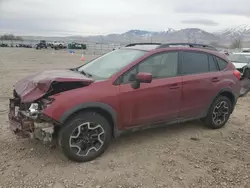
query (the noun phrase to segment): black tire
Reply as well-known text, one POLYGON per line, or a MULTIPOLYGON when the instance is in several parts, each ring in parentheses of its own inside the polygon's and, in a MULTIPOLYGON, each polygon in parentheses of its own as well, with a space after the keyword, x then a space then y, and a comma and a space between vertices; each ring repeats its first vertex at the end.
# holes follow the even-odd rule
MULTIPOLYGON (((111 133, 111 126, 105 117, 95 112, 80 112, 70 118, 60 130, 59 133, 58 142, 61 149, 65 156, 69 159, 76 162, 85 162, 90 161, 100 156, 108 148, 111 138, 112 134, 111 133), (76 132, 74 131, 79 132, 78 126, 82 124, 87 123, 87 122, 91 122, 101 126, 101 129, 99 126, 98 130, 99 129, 103 132, 105 132, 101 135, 101 137, 99 133, 94 133, 98 135, 99 136, 97 136, 100 145, 97 151, 97 146, 96 149, 87 149, 86 155, 81 156, 77 153, 84 150, 82 150, 75 146, 80 146, 75 144, 73 148, 71 144, 71 139, 78 139, 80 135, 77 136, 77 138, 73 138, 71 137, 76 132), (99 139, 101 139, 103 143, 100 142, 99 139)), ((81 140, 77 142, 80 142, 81 144, 86 143, 82 140, 81 140)), ((91 129, 91 131, 95 130, 97 129, 91 129)), ((79 127, 82 129, 85 125, 83 127, 79 127)), ((82 133, 86 133, 86 131, 82 133)), ((93 147, 93 145, 89 147, 93 147)))
POLYGON ((208 127, 212 129, 218 129, 223 127, 227 122, 231 114, 232 110, 232 103, 228 97, 222 96, 218 96, 214 101, 211 106, 206 117, 203 119, 202 120, 205 124, 208 127), (217 120, 215 120, 217 116, 213 115, 217 108, 219 104, 222 104, 228 107, 229 108, 225 108, 228 112, 224 117, 222 121, 219 124, 218 122, 220 121, 214 122, 217 120))

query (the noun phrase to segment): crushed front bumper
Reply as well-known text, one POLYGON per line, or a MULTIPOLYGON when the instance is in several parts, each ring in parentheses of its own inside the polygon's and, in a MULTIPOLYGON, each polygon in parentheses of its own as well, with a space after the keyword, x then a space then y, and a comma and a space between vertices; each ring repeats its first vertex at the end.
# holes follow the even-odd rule
POLYGON ((8 116, 9 120, 9 127, 12 132, 16 135, 25 138, 37 139, 43 141, 45 145, 46 144, 52 144, 53 142, 54 124, 51 122, 47 122, 42 120, 38 118, 37 119, 33 119, 30 117, 26 115, 19 110, 19 105, 18 100, 12 98, 10 99, 9 100, 9 112, 8 116))
POLYGON ((30 119, 21 117, 19 113, 19 107, 16 99, 10 99, 9 102, 9 115, 8 113, 9 121, 9 127, 12 132, 17 135, 24 137, 28 137, 28 132, 30 132, 34 131, 34 121, 30 119))

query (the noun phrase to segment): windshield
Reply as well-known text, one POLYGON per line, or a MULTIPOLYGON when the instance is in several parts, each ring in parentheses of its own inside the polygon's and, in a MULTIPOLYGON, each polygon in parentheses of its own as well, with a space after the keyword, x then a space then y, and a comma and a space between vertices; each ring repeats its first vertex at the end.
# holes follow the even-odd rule
POLYGON ((236 54, 233 54, 229 55, 230 62, 231 61, 237 63, 249 63, 250 59, 249 61, 249 57, 248 59, 245 55, 236 54))
POLYGON ((86 74, 97 78, 106 79, 110 77, 135 60, 147 53, 146 51, 135 50, 129 49, 118 49, 120 50, 115 50, 104 55, 98 58, 93 60, 77 69, 77 71, 82 72, 86 74))

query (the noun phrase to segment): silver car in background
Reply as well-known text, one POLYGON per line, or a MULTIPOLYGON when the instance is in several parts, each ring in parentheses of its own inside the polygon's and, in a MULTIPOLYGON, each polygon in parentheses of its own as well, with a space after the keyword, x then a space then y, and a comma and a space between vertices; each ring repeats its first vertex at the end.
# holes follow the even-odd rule
POLYGON ((234 65, 238 71, 240 71, 242 79, 246 78, 249 79, 250 79, 250 53, 248 56, 248 53, 232 53, 234 54, 229 54, 228 59, 229 57, 229 59, 234 65))

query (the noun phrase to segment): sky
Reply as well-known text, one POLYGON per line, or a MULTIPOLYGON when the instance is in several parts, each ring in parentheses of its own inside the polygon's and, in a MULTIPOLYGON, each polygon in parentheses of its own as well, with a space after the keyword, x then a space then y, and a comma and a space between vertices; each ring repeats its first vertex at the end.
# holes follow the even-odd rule
POLYGON ((200 28, 210 32, 214 32, 233 27, 246 24, 250 26, 250 0, 158 0, 70 0, 0 0, 0 33, 11 33, 19 35, 32 35, 55 36, 80 35, 94 35, 116 33, 122 33, 132 29, 137 29, 153 31, 163 31, 169 28, 177 29, 190 28, 200 28))

